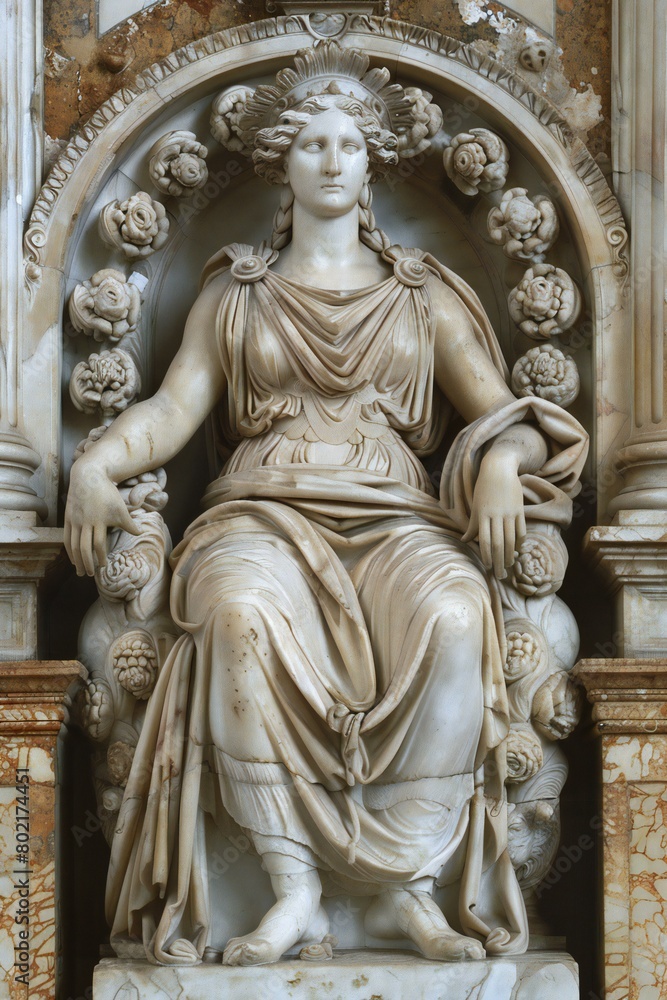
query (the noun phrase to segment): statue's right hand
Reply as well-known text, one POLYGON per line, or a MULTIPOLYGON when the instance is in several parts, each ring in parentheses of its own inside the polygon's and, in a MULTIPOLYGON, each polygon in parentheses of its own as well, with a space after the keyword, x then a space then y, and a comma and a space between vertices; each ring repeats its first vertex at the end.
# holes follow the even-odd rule
POLYGON ((79 576, 94 575, 96 567, 105 564, 107 557, 107 533, 110 528, 116 527, 135 535, 139 534, 139 530, 132 518, 117 488, 104 472, 92 465, 78 461, 72 468, 65 518, 64 541, 67 552, 79 576))

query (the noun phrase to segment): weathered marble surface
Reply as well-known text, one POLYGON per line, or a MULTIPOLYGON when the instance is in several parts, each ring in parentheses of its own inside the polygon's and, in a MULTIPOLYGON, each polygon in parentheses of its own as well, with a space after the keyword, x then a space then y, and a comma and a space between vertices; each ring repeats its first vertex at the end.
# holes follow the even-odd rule
POLYGON ((598 733, 602 736, 602 786, 605 999, 610 1000, 656 1000, 667 995, 667 933, 667 675, 667 660, 582 660, 574 670, 588 692, 598 733))
POLYGON ((3 663, 0 672, 0 997, 4 1000, 52 1000, 56 993, 55 839, 57 783, 55 763, 56 743, 65 714, 64 708, 67 690, 82 674, 82 666, 74 661, 25 661, 18 663, 3 663), (27 953, 15 952, 16 947, 24 947, 27 953))
POLYGON ((285 960, 273 966, 241 968, 206 965, 193 968, 156 967, 145 962, 111 959, 103 960, 95 970, 93 1000, 154 1000, 155 996, 190 997, 199 1000, 217 1000, 221 997, 233 997, 237 1000, 320 1000, 469 1000, 579 1000, 577 966, 568 954, 555 952, 532 952, 517 958, 449 965, 425 960, 410 952, 365 951, 341 953, 328 963, 310 963, 297 960, 285 960))

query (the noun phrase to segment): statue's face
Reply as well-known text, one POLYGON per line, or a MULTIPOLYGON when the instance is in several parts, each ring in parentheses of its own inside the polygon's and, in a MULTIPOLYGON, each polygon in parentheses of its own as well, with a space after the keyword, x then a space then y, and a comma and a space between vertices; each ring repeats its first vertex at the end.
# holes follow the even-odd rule
POLYGON ((364 137, 352 118, 337 108, 313 116, 311 122, 302 129, 292 142, 286 161, 286 177, 292 188, 295 200, 313 215, 328 218, 344 215, 357 205, 362 188, 369 177, 367 148, 364 137))

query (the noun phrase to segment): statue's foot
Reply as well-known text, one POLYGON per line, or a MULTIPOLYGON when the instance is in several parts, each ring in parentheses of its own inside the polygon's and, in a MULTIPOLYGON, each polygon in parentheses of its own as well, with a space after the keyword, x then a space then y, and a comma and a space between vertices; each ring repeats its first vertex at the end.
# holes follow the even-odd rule
POLYGON ((484 946, 475 939, 459 934, 450 927, 438 906, 427 892, 402 888, 384 891, 371 903, 366 916, 366 930, 375 937, 386 939, 408 937, 414 942, 426 958, 438 961, 455 961, 480 960, 485 958, 484 946))
POLYGON ((328 916, 319 903, 319 892, 313 895, 304 888, 282 897, 267 913, 255 930, 247 935, 231 939, 223 952, 223 964, 247 966, 268 964, 278 961, 289 949, 298 944, 308 946, 321 943, 329 931, 328 916))

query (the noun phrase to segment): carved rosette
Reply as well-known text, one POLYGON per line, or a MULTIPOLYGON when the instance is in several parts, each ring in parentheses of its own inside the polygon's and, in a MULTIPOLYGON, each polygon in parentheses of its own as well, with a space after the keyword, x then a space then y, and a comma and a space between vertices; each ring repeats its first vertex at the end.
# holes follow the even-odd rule
POLYGON ((565 408, 569 406, 578 396, 580 385, 580 378, 576 363, 572 357, 564 353, 551 344, 545 344, 531 349, 517 361, 513 369, 511 382, 512 390, 516 396, 539 396, 565 408))
POLYGON ((518 592, 528 597, 544 597, 554 593, 562 586, 568 561, 567 549, 557 528, 550 526, 538 529, 530 529, 520 545, 510 574, 511 582, 518 592))
POLYGON ((519 784, 535 776, 542 766, 544 761, 542 744, 530 725, 517 725, 511 727, 506 742, 507 776, 507 784, 519 784))
POLYGON ((509 153, 507 147, 501 138, 494 133, 484 128, 475 128, 466 133, 460 133, 453 138, 443 153, 443 162, 447 175, 461 192, 469 196, 474 196, 480 191, 486 193, 501 189, 505 183, 509 168, 509 153))
POLYGON ((578 287, 566 271, 547 263, 537 263, 526 271, 522 280, 509 294, 508 302, 510 315, 519 328, 526 336, 536 340, 546 340, 567 330, 575 323, 581 310, 582 300, 578 287))
POLYGON ((559 233, 559 224, 556 210, 550 199, 543 195, 537 195, 530 199, 526 188, 511 188, 503 194, 500 206, 492 208, 488 217, 488 233, 492 242, 502 247, 505 254, 511 259, 540 262, 548 250, 554 245, 559 233))
POLYGON ((99 408, 103 416, 110 418, 126 409, 137 397, 141 389, 141 381, 136 365, 128 353, 118 348, 112 350, 91 354, 87 360, 76 365, 72 373, 70 384, 70 395, 73 403, 82 413, 93 413, 99 408))
POLYGON ((100 214, 99 225, 100 236, 105 243, 119 250, 130 260, 148 257, 163 247, 168 237, 169 223, 164 206, 159 202, 155 201, 145 192, 139 192, 123 202, 115 201, 106 205, 100 214))
POLYGON ((209 150, 198 141, 194 132, 175 130, 164 135, 151 149, 149 164, 149 174, 156 187, 165 194, 178 197, 185 195, 203 186, 208 178, 208 169, 205 161, 209 150))
POLYGON ((137 286, 127 280, 124 274, 117 270, 108 268, 96 272, 91 278, 76 286, 69 299, 69 315, 74 331, 91 336, 98 341, 106 340, 115 344, 125 335, 136 331, 140 316, 140 292, 137 286))

